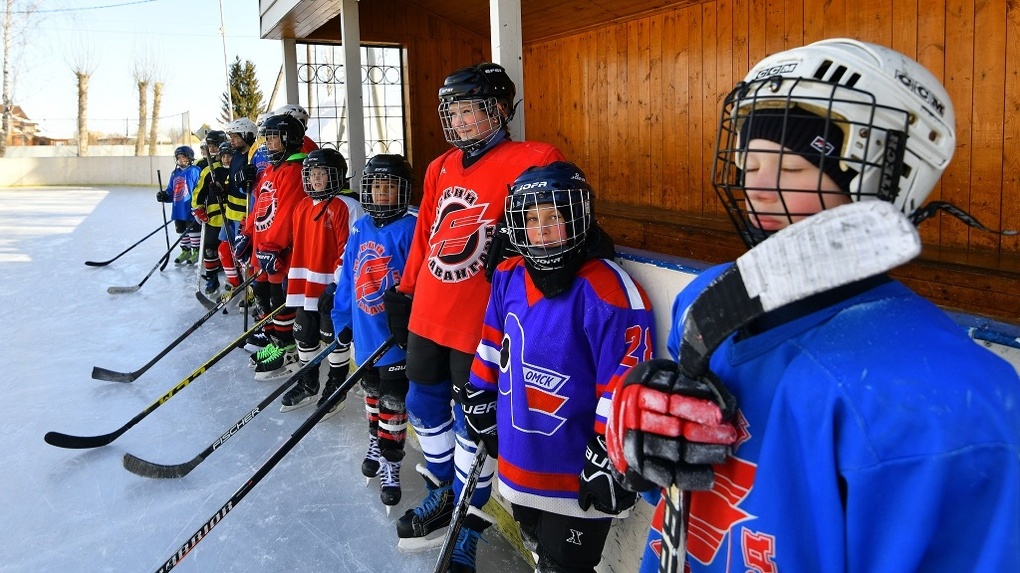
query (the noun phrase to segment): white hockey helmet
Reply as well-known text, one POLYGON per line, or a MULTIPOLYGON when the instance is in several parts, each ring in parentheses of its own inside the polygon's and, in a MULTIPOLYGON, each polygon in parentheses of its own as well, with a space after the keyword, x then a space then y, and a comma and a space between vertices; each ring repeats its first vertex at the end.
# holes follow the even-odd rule
POLYGON ((712 182, 749 246, 765 238, 749 224, 742 175, 744 149, 748 141, 767 131, 774 136, 767 138, 802 156, 830 175, 854 201, 876 199, 890 202, 907 215, 920 208, 950 161, 956 146, 954 110, 948 94, 937 78, 916 61, 890 48, 849 39, 830 39, 771 55, 755 65, 723 102, 712 182), (807 123, 822 127, 809 138, 801 128, 807 123))
POLYGON ((307 129, 307 125, 309 118, 309 114, 302 106, 295 104, 287 104, 274 111, 272 115, 290 115, 298 119, 307 129))
POLYGON ((258 114, 255 123, 257 129, 261 128, 266 119, 267 119, 275 114, 272 112, 266 112, 258 114))
POLYGON ((256 133, 257 129, 255 123, 245 116, 232 121, 226 126, 225 130, 228 135, 236 133, 241 136, 248 146, 252 145, 256 138, 256 133))

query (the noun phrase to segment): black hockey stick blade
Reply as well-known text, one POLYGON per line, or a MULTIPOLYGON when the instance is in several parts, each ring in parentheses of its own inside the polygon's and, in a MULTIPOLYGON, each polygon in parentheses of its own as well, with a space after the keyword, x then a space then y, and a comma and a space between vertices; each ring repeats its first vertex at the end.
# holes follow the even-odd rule
POLYGON ((175 567, 231 510, 235 508, 252 489, 262 480, 333 407, 345 398, 351 387, 359 381, 368 369, 374 367, 376 363, 394 343, 392 335, 374 351, 368 359, 360 366, 328 397, 326 401, 313 412, 251 477, 240 486, 226 503, 218 510, 172 555, 157 569, 157 573, 166 573, 175 567))
POLYGON ((433 573, 446 573, 449 568, 454 548, 464 521, 468 513, 471 499, 484 466, 488 454, 484 443, 479 443, 456 506, 451 517, 451 521, 444 540, 440 554, 433 573))
MULTIPOLYGON (((126 383, 133 382, 191 334, 199 328, 213 316, 219 309, 224 308, 236 294, 235 292, 215 305, 209 311, 147 363, 140 368, 132 372, 122 372, 94 366, 92 373, 93 379, 126 383)), ((246 288, 258 275, 257 273, 241 284, 239 288, 246 288)))
POLYGON ((72 449, 88 449, 107 445, 116 439, 167 401, 233 350, 239 342, 271 320, 277 314, 286 308, 282 305, 260 321, 251 329, 243 333, 221 350, 142 411, 114 432, 95 436, 75 436, 53 431, 44 434, 44 439, 47 443, 56 447, 72 449))
POLYGON ((200 291, 196 291, 195 294, 196 299, 205 307, 208 309, 213 309, 218 307, 218 303, 207 297, 204 293, 200 291))
POLYGON ((187 462, 170 465, 159 464, 147 461, 128 453, 123 456, 123 466, 130 472, 143 477, 163 479, 181 478, 189 473, 231 437, 263 411, 309 370, 317 366, 339 345, 335 340, 317 354, 244 416, 229 428, 218 438, 204 450, 187 462))
MULTIPOLYGON (((823 211, 778 232, 737 259, 735 264, 712 281, 690 306, 683 321, 683 331, 679 357, 681 370, 692 379, 706 374, 712 353, 732 334, 768 312, 820 293, 886 272, 915 258, 921 251, 920 239, 915 226, 891 204, 883 201, 861 201, 823 211)), ((659 573, 683 572, 686 555, 686 493, 673 484, 667 489, 659 573)))
POLYGON ((149 238, 168 226, 171 221, 169 221, 157 228, 129 247, 111 259, 104 261, 85 261, 84 265, 95 267, 102 267, 110 264, 149 238))
POLYGON ((142 280, 139 284, 131 286, 112 286, 108 288, 108 293, 113 294, 130 293, 138 291, 155 271, 164 268, 169 260, 170 255, 174 247, 178 245, 183 237, 182 234, 163 255, 156 264, 142 280))

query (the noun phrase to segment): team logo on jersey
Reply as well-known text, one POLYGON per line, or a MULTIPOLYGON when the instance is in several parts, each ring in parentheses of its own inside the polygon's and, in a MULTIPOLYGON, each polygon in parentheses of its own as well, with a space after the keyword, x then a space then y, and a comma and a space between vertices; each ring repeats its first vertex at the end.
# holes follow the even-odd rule
POLYGON ((372 241, 366 241, 360 245, 353 267, 354 287, 358 307, 368 315, 376 315, 383 312, 383 295, 385 291, 399 282, 400 274, 398 270, 389 271, 392 256, 386 255, 385 246, 372 241))
POLYGON ((173 199, 176 202, 180 202, 186 200, 189 193, 186 182, 183 177, 174 178, 173 199))
POLYGON ((277 191, 272 181, 266 181, 263 184, 256 201, 252 215, 255 217, 254 224, 256 231, 261 232, 268 230, 271 226, 278 210, 277 191))
POLYGON ((483 257, 494 233, 493 219, 484 218, 489 203, 476 204, 478 197, 474 191, 458 187, 452 187, 443 191, 437 205, 436 220, 432 228, 429 241, 430 251, 427 259, 430 272, 438 279, 444 282, 454 283, 466 280, 479 273, 483 267, 483 257))
POLYGON ((552 435, 562 426, 566 418, 557 414, 570 399, 559 392, 571 377, 552 370, 525 362, 523 357, 525 340, 524 332, 518 317, 513 313, 508 313, 506 317, 500 355, 500 371, 510 376, 499 376, 499 393, 505 396, 510 396, 512 425, 517 429, 526 432, 552 435))

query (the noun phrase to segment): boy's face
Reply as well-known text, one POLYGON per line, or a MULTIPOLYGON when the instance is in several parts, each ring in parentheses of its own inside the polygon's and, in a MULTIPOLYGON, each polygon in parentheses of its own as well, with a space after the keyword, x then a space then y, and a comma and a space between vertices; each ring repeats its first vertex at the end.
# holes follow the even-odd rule
POLYGON ((525 212, 525 228, 529 244, 533 246, 550 247, 560 246, 567 240, 566 221, 558 209, 551 204, 543 204, 529 207, 525 212))
POLYGON ((385 205, 390 206, 398 204, 399 198, 399 187, 396 181, 381 179, 376 179, 372 181, 372 200, 374 204, 378 206, 385 205))
POLYGON ((764 231, 778 231, 820 211, 851 202, 851 200, 828 175, 822 172, 819 184, 820 169, 810 161, 775 142, 763 139, 754 139, 748 143, 744 164, 744 183, 748 214, 751 224, 764 231), (783 156, 778 155, 779 150, 784 150, 783 156))
POLYGON ((231 162, 232 157, 232 153, 219 153, 219 159, 222 165, 229 166, 231 162))
POLYGON ((321 192, 327 189, 329 184, 329 174, 326 168, 322 167, 312 167, 309 172, 309 181, 311 186, 314 191, 321 192))
POLYGON ((177 165, 181 168, 185 168, 191 165, 191 160, 186 156, 182 154, 175 155, 177 165))
POLYGON ((265 137, 266 147, 269 152, 280 152, 284 150, 282 139, 279 133, 267 133, 265 137))
POLYGON ((482 134, 487 133, 494 128, 489 116, 484 109, 484 102, 480 100, 460 101, 451 102, 448 107, 450 120, 450 125, 461 140, 469 140, 477 138, 482 134))

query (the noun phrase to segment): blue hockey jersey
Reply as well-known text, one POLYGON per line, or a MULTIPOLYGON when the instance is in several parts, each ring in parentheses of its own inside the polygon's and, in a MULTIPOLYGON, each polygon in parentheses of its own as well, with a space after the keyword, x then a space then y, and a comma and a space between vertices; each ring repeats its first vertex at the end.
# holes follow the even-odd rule
POLYGON ((200 175, 200 169, 193 164, 185 168, 176 167, 170 175, 166 190, 172 201, 171 219, 182 221, 195 221, 192 212, 192 194, 198 182, 200 175))
MULTIPOLYGON (((1020 571, 1020 379, 1010 365, 976 344, 938 308, 895 281, 887 281, 833 305, 740 340, 731 337, 711 356, 710 367, 738 400, 740 440, 728 462, 717 467, 716 485, 711 491, 691 493, 688 557, 691 572, 800 571, 895 573, 906 571, 1020 571)), ((678 295, 673 308, 673 328, 667 344, 675 359, 682 333, 680 319, 693 300, 726 266, 710 268, 678 295)), ((655 571, 654 532, 641 571, 655 571)))
POLYGON ((492 290, 482 329, 482 334, 469 380, 478 388, 497 391, 497 422, 499 441, 498 475, 501 494, 510 502, 563 515, 591 518, 610 517, 592 508, 584 512, 577 503, 578 477, 585 464, 585 447, 595 434, 604 434, 613 392, 629 368, 649 358, 654 347, 654 319, 644 290, 615 262, 594 258, 584 263, 569 288, 551 299, 544 298, 529 276, 521 257, 514 257, 500 264, 492 279, 492 290))
MULTIPOLYGON (((353 329, 355 362, 361 365, 390 335, 383 306, 383 293, 400 281, 410 247, 417 218, 409 213, 400 218, 381 227, 377 227, 370 215, 364 215, 355 222, 345 248, 331 316, 335 332, 339 332, 347 325, 353 329)), ((385 366, 405 360, 405 351, 394 346, 377 362, 377 366, 385 366)))

